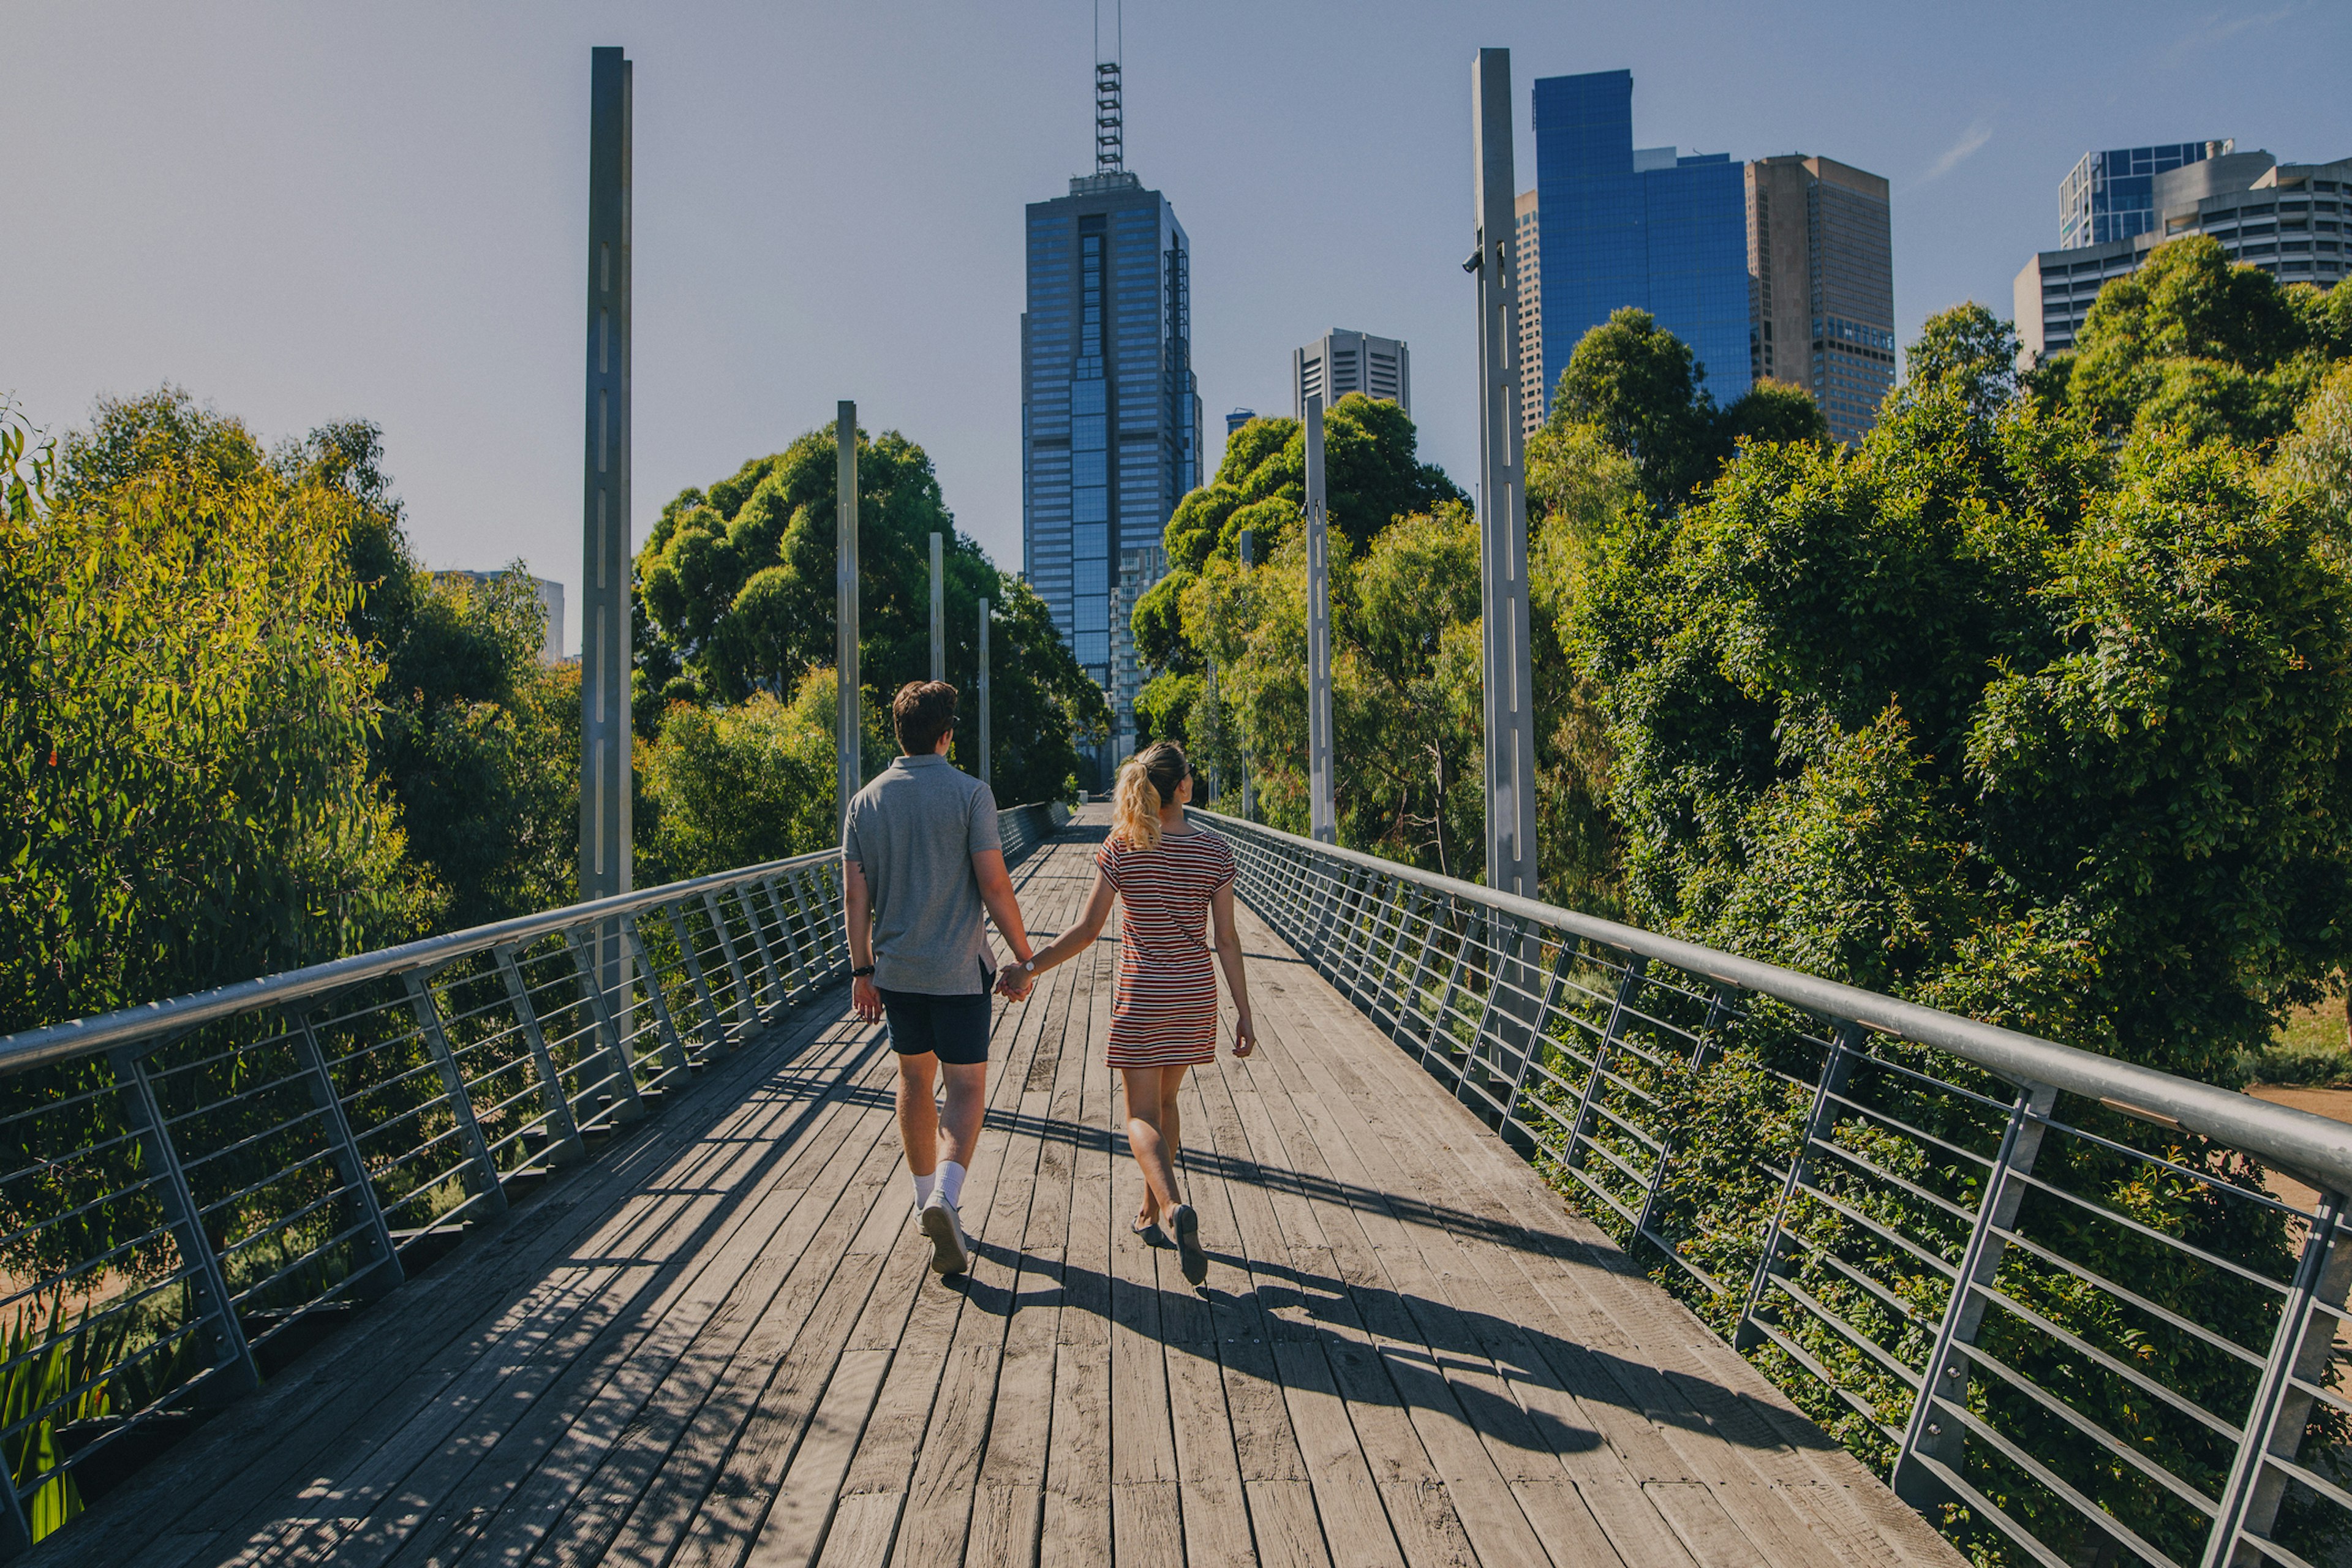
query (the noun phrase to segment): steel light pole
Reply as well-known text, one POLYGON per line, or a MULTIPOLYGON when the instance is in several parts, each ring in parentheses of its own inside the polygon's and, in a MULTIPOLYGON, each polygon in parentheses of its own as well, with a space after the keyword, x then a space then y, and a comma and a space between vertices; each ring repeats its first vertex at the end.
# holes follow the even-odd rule
MULTIPOLYGON (((1255 821, 1256 816, 1256 803, 1253 763, 1254 760, 1244 743, 1240 760, 1242 768, 1241 815, 1244 820, 1255 821)), ((1240 561, 1244 568, 1254 568, 1255 544, 1254 530, 1243 529, 1240 533, 1238 544, 1240 561)))
POLYGON ((836 437, 837 455, 837 831, 845 830, 848 808, 862 782, 861 706, 859 667, 859 620, 858 510, 856 404, 846 400, 837 404, 836 437))
POLYGON ((1308 727, 1311 837, 1321 842, 1337 843, 1332 771, 1333 709, 1329 616, 1329 587, 1322 396, 1317 393, 1306 398, 1306 533, 1307 554, 1308 727))
POLYGON ((946 651, 942 565, 942 535, 936 531, 929 534, 930 592, 930 679, 936 683, 945 679, 946 651))
MULTIPOLYGON (((630 565, 632 65, 618 46, 592 50, 590 192, 587 258, 582 655, 582 787, 580 795, 579 889, 583 900, 626 893, 632 887, 632 804, 630 565)), ((593 967, 606 995, 621 994, 630 979, 618 926, 607 921, 595 931, 593 967)))
POLYGON ((990 665, 989 631, 991 614, 991 600, 983 598, 979 601, 977 651, 978 724, 977 777, 984 784, 992 784, 990 754, 990 665))
POLYGON ((1478 246, 1465 267, 1475 276, 1479 320, 1481 480, 1479 489, 1481 553, 1487 881, 1491 887, 1528 899, 1538 898, 1538 860, 1535 831, 1534 739, 1527 525, 1521 472, 1515 258, 1512 252, 1515 183, 1509 50, 1485 47, 1473 64, 1474 189, 1478 246))

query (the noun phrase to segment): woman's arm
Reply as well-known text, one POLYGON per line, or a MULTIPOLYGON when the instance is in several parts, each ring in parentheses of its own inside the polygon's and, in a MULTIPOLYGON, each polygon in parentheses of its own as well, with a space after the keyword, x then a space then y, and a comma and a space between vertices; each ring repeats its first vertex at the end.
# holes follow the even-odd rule
POLYGON ((1098 936, 1108 917, 1117 891, 1098 868, 1091 889, 1076 922, 1024 963, 1007 966, 1000 976, 999 987, 1008 997, 1024 994, 1034 976, 1076 955, 1089 946, 1098 936))
POLYGON ((1212 896, 1211 908, 1214 945, 1238 1018, 1234 1053, 1238 1058, 1249 1055, 1256 1043, 1243 956, 1235 924, 1233 884, 1229 882, 1212 896))

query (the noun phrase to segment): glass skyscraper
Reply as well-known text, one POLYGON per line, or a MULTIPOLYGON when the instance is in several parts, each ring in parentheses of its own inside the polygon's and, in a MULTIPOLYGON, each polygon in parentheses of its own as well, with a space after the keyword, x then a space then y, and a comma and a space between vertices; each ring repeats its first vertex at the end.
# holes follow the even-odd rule
POLYGON ((1201 407, 1190 359, 1189 241, 1168 200, 1128 172, 1116 169, 1071 179, 1068 195, 1026 206, 1026 306, 1022 321, 1024 571, 1082 667, 1105 688, 1114 708, 1114 735, 1103 763, 1114 762, 1132 745, 1133 659, 1118 658, 1113 631, 1124 605, 1164 570, 1161 532, 1177 501, 1199 482, 1201 407))
POLYGON ((2156 145, 2085 153, 2061 183, 2061 249, 2070 249, 2126 239, 2157 227, 2153 176, 2233 151, 2233 142, 2224 141, 2156 145))
POLYGON ((1544 388, 1546 405, 1579 340, 1618 307, 1640 307, 1692 348, 1717 401, 1728 404, 1750 387, 1748 254, 1743 168, 1727 155, 1678 156, 1675 148, 1636 149, 1633 142, 1630 70, 1537 79, 1533 93, 1538 165, 1537 211, 1544 388))

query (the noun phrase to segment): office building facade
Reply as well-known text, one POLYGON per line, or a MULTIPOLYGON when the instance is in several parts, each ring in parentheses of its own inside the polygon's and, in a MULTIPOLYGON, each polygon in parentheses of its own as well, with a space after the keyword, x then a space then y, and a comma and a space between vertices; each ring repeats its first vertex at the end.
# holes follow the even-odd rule
POLYGON ((2233 142, 2223 141, 2156 145, 2085 153, 2060 184, 2060 249, 2073 249, 2129 239, 2158 227, 2154 187, 2156 176, 2233 151, 2233 142))
POLYGON ((1249 421, 1258 416, 1255 409, 1237 407, 1228 412, 1225 417, 1226 433, 1229 438, 1249 421))
POLYGON ((1746 198, 1742 167, 1725 154, 1683 156, 1673 147, 1636 149, 1633 141, 1630 70, 1537 79, 1532 91, 1537 150, 1538 281, 1541 309, 1542 382, 1548 398, 1582 335, 1621 307, 1641 307, 1693 349, 1715 399, 1726 404, 1744 395, 1750 383, 1746 198))
POLYGON ((1531 436, 1541 426, 1547 416, 1549 391, 1543 378, 1539 213, 1538 192, 1531 189, 1515 198, 1513 268, 1517 289, 1523 436, 1531 436))
POLYGON ((1165 523, 1179 500, 1200 482, 1202 413, 1190 354, 1190 241, 1165 197, 1121 169, 1071 179, 1068 195, 1026 207, 1027 302, 1022 321, 1024 571, 1081 666, 1104 688, 1113 709, 1114 737, 1101 762, 1117 756, 1120 733, 1133 734, 1131 659, 1124 679, 1114 646, 1114 627, 1123 632, 1122 580, 1129 552, 1159 547, 1165 523))
POLYGON ((1409 351, 1405 342, 1336 328, 1322 337, 1293 352, 1294 418, 1304 420, 1307 397, 1320 395, 1327 408, 1352 392, 1396 402, 1409 416, 1411 411, 1409 351))
POLYGON ((2217 152, 2151 176, 2149 198, 2155 225, 2115 240, 2037 253, 2018 274, 2013 286, 2013 305, 2023 364, 2074 347, 2094 301, 2106 283, 2137 270, 2158 244, 2201 233, 2216 239, 2230 261, 2261 268, 2284 283, 2305 282, 2332 289, 2352 270, 2352 158, 2322 164, 2282 164, 2265 152, 2217 152))
POLYGON ((1882 401, 1895 384, 1896 371, 1889 195, 1885 179, 1826 158, 1790 154, 1749 162, 1744 174, 1748 256, 1751 377, 1792 383, 1812 393, 1836 438, 1852 445, 1874 425, 1882 401))

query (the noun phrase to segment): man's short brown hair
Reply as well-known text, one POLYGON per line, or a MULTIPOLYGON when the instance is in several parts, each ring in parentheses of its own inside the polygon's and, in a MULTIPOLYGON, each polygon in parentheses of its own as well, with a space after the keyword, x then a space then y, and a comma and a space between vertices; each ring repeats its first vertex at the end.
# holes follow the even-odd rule
POLYGON ((921 755, 934 752, 940 737, 955 729, 955 707, 959 694, 957 689, 943 681, 910 681, 900 688, 892 703, 893 724, 898 740, 906 755, 921 755))

